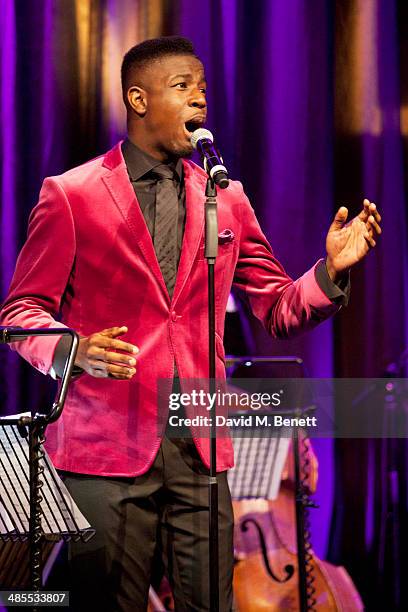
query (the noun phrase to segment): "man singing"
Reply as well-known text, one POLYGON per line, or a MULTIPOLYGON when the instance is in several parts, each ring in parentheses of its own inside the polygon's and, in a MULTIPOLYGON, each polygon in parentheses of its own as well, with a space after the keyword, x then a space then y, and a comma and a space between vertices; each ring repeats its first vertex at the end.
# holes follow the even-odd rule
MULTIPOLYGON (((171 37, 145 41, 126 52, 122 66, 123 96, 127 111, 128 137, 105 154, 63 174, 44 181, 39 200, 30 217, 28 237, 18 259, 11 287, 2 311, 1 325, 44 328, 65 325, 76 330, 81 337, 73 377, 62 418, 47 429, 47 450, 79 506, 97 533, 90 542, 70 545, 73 609, 145 611, 154 558, 162 557, 179 611, 208 610, 208 489, 209 439, 172 437, 170 429, 158 436, 158 418, 166 420, 167 414, 158 414, 157 383, 162 379, 206 378, 208 374, 207 276, 203 234, 206 173, 187 158, 192 154, 191 133, 206 121, 206 85, 204 69, 187 38, 171 37)), ((243 292, 254 313, 273 336, 284 337, 315 327, 347 302, 348 270, 374 247, 381 219, 374 204, 365 199, 361 213, 346 225, 347 209, 340 207, 326 237, 327 256, 294 282, 275 258, 240 183, 232 181, 227 189, 218 192, 219 250, 215 271, 217 378, 225 378, 223 336, 225 310, 232 283, 243 292)), ((220 610, 229 611, 232 605, 233 518, 226 472, 233 464, 231 440, 223 437, 218 440, 217 467, 219 488, 220 610)), ((40 372, 61 376, 67 351, 65 339, 30 338, 13 346, 40 372)))

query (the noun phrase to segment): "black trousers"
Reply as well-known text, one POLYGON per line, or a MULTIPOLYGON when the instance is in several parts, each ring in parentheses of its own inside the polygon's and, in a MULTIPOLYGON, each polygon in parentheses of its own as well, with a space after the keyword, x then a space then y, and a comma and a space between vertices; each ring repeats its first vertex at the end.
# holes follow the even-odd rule
MULTIPOLYGON (((172 588, 177 611, 210 611, 208 588, 209 564, 208 555, 208 473, 192 443, 183 439, 171 440, 165 437, 154 463, 147 473, 135 478, 108 478, 65 473, 64 482, 86 518, 96 530, 96 535, 87 543, 70 543, 69 557, 71 574, 71 609, 88 611, 94 609, 110 611, 145 612, 148 600, 148 592, 156 559, 161 559, 172 588)), ((219 559, 220 611, 229 612, 232 608, 233 543, 233 513, 226 472, 218 474, 219 502, 219 559)))

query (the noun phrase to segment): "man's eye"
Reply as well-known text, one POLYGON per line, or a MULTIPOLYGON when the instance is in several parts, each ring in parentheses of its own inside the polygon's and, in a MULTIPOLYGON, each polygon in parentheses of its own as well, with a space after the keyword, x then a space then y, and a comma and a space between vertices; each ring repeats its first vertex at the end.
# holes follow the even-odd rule
POLYGON ((205 95, 206 95, 206 88, 201 88, 200 91, 202 93, 205 95))
POLYGON ((187 86, 186 82, 180 82, 175 85, 175 87, 179 87, 180 88, 185 89, 187 86))

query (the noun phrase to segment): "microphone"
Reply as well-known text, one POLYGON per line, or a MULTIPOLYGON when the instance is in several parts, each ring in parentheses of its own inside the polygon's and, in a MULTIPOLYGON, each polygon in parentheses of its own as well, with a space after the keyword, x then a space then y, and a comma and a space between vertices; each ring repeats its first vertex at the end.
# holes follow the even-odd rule
POLYGON ((226 168, 223 163, 223 159, 214 145, 214 138, 212 134, 208 129, 200 128, 194 131, 191 136, 191 143, 194 149, 198 150, 204 161, 204 167, 207 173, 217 186, 224 190, 229 184, 228 173, 226 168))

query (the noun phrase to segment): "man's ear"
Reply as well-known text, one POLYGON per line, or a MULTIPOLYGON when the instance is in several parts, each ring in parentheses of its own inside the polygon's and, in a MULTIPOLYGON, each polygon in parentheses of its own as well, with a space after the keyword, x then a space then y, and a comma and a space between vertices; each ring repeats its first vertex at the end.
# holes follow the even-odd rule
POLYGON ((140 87, 136 86, 132 86, 127 92, 127 99, 128 103, 133 110, 140 116, 144 116, 146 112, 147 108, 147 100, 146 91, 140 87))

